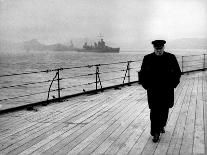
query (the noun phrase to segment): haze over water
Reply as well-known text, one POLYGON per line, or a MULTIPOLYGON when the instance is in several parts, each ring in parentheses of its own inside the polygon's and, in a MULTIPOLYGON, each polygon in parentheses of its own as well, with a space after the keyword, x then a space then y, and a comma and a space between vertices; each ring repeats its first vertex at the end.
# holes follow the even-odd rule
POLYGON ((43 0, 0 0, 0 39, 18 42, 27 40, 36 39, 45 44, 58 43, 67 43, 74 39, 75 45, 80 46, 86 39, 93 44, 93 41, 98 39, 98 35, 101 34, 110 46, 119 47, 123 50, 128 50, 151 49, 150 42, 155 39, 165 39, 167 42, 175 39, 190 38, 207 38, 207 0, 146 0, 142 1, 132 0, 112 0, 108 1, 102 0, 43 0))

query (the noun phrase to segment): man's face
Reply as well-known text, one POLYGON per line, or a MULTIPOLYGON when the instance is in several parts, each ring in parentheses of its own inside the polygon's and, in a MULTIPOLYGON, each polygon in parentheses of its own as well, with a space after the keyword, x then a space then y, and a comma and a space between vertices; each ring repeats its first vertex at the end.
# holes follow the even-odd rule
POLYGON ((161 56, 164 52, 164 46, 160 47, 155 47, 154 45, 154 51, 157 56, 161 56))

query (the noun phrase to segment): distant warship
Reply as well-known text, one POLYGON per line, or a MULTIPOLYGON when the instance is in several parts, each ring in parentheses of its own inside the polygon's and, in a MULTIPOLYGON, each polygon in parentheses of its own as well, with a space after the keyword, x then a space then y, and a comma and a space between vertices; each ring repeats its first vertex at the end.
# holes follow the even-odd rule
POLYGON ((92 45, 88 45, 87 42, 85 42, 82 49, 79 49, 76 51, 81 52, 90 52, 105 53, 119 53, 120 48, 113 48, 105 45, 105 43, 102 38, 101 38, 100 42, 99 40, 97 44, 95 41, 94 46, 92 45))

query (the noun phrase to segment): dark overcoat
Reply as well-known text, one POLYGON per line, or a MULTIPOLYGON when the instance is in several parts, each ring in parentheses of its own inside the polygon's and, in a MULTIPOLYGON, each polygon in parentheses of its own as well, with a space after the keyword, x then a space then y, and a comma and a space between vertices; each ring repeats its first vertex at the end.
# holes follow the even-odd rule
POLYGON ((155 108, 169 108, 173 107, 174 103, 174 88, 176 88, 180 81, 181 73, 181 71, 175 55, 172 54, 164 51, 163 55, 159 56, 158 56, 154 53, 149 54, 145 56, 144 57, 139 74, 139 81, 143 88, 147 90, 148 101, 149 107, 150 109, 155 108))

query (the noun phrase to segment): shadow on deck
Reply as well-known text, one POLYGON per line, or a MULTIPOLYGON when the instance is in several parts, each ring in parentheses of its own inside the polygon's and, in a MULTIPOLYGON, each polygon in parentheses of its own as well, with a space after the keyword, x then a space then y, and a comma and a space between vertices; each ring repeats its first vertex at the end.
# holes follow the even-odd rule
POLYGON ((131 86, 126 86, 117 90, 112 89, 95 95, 85 95, 69 99, 64 102, 56 104, 51 104, 46 107, 41 107, 31 111, 21 111, 0 115, 0 154, 55 154, 84 154, 82 155, 91 154, 124 154, 155 154, 159 155, 164 154, 207 154, 207 76, 207 72, 198 72, 182 76, 181 82, 175 92, 175 105, 170 111, 168 122, 166 129, 166 133, 161 135, 161 140, 157 143, 153 143, 150 134, 149 110, 147 104, 146 91, 140 85, 134 84, 131 86))

